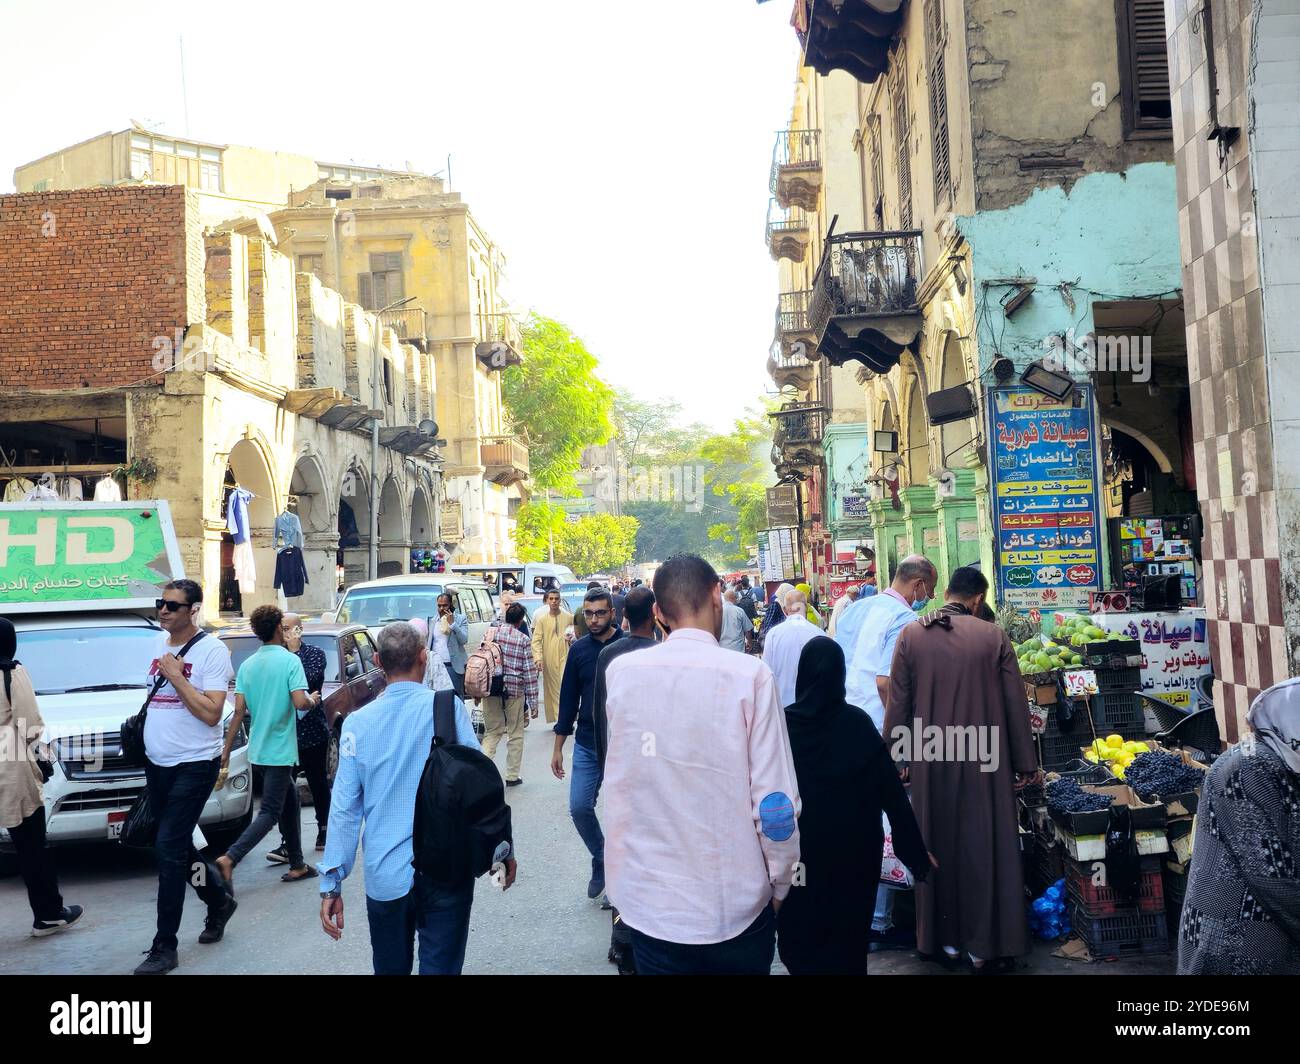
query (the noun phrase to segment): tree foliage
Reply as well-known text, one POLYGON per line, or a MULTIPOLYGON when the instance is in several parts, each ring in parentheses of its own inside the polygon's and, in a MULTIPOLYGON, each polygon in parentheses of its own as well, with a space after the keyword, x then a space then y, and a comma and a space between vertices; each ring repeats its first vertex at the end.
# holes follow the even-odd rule
POLYGON ((522 562, 548 561, 549 556, 550 536, 559 532, 565 524, 565 512, 560 506, 539 500, 533 500, 521 506, 517 512, 515 535, 515 555, 522 562))
POLYGON ((630 515, 616 516, 605 512, 583 516, 573 521, 567 521, 555 532, 555 556, 558 563, 566 565, 581 575, 618 569, 630 562, 635 554, 639 521, 630 515))
POLYGON ((528 438, 531 473, 535 488, 570 493, 576 490, 575 477, 585 447, 606 443, 614 429, 611 419, 614 403, 614 391, 596 375, 597 359, 568 327, 554 319, 533 315, 523 329, 523 364, 505 368, 503 380, 503 396, 512 430, 528 438))
POLYGON ((714 495, 724 497, 734 513, 734 519, 716 522, 709 530, 710 538, 732 549, 734 558, 743 556, 744 548, 754 543, 757 532, 766 524, 766 489, 773 481, 773 473, 768 460, 772 438, 770 420, 763 411, 751 408, 735 421, 732 432, 712 435, 701 445, 701 456, 709 467, 704 480, 714 495))

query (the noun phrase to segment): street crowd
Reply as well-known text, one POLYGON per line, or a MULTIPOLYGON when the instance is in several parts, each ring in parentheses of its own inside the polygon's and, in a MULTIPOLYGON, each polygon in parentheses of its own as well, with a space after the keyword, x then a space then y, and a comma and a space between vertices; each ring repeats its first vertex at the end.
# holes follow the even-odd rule
MULTIPOLYGON (((768 601, 744 578, 727 587, 703 558, 680 554, 659 567, 650 586, 589 586, 577 617, 553 590, 533 617, 507 593, 483 646, 469 647, 467 620, 444 595, 434 620, 389 623, 376 638, 385 692, 344 720, 333 786, 324 773, 323 663, 302 640, 302 621, 269 605, 252 611, 251 627, 263 646, 237 670, 234 719, 222 733, 232 657, 200 624, 204 590, 191 580, 169 582, 157 604, 160 627, 143 732, 158 867, 157 932, 135 973, 159 975, 178 967, 180 915, 190 887, 207 910, 199 944, 219 943, 237 910, 238 866, 278 826, 281 845, 267 853, 289 881, 318 880, 322 929, 336 939, 344 927, 343 887, 363 850, 366 913, 376 974, 450 974, 463 969, 476 878, 486 873, 507 890, 519 875, 506 792, 520 785, 525 729, 543 713, 553 732, 552 774, 569 782, 569 815, 591 859, 587 895, 611 912, 610 960, 621 973, 767 974, 777 953, 791 974, 865 974, 872 951, 913 948, 940 967, 984 974, 1006 970, 1030 949, 1018 843, 1016 794, 1041 778, 1015 651, 986 606, 987 580, 975 567, 953 571, 938 608, 921 613, 937 592, 937 568, 921 555, 900 560, 883 589, 872 574, 838 601, 824 628, 809 587, 782 584, 768 601), (233 745, 246 726, 250 763, 262 769, 261 805, 239 838, 216 855, 195 849, 193 833, 208 795, 224 784, 233 745), (896 924, 897 886, 881 882, 886 858, 915 889, 915 930, 896 924), (315 865, 303 853, 298 773, 309 781, 318 825, 315 865), (964 750, 905 741, 920 734, 981 736, 964 750), (490 761, 505 740, 505 778, 490 761)), ((1300 804, 1300 686, 1289 680, 1261 694, 1250 714, 1255 739, 1218 759, 1205 786, 1196 850, 1235 852, 1242 841, 1274 840, 1273 870, 1222 858, 1194 863, 1187 901, 1198 913, 1195 932, 1180 934, 1180 971, 1229 971, 1244 948, 1258 969, 1300 973, 1300 908, 1295 867, 1300 804), (1288 915, 1252 926, 1243 891, 1288 915), (1231 822, 1242 837, 1220 837, 1231 822)), ((0 822, 16 846, 38 937, 74 927, 83 910, 63 902, 45 832, 41 768, 34 756, 0 763, 0 822)), ((0 727, 40 726, 39 708, 12 624, 0 617, 0 727)))

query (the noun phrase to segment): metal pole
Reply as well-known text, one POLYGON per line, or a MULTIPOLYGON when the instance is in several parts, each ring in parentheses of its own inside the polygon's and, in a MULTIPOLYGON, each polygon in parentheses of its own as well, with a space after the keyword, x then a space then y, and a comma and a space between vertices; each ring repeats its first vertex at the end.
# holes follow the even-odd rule
POLYGON ((555 560, 554 553, 554 549, 553 528, 551 518, 549 499, 549 488, 545 488, 544 494, 546 509, 546 516, 548 527, 548 559, 550 564, 554 564, 555 560))
POLYGON ((434 466, 433 475, 434 499, 433 527, 434 535, 434 545, 436 549, 441 549, 442 542, 441 531, 441 506, 442 470, 440 462, 434 466))

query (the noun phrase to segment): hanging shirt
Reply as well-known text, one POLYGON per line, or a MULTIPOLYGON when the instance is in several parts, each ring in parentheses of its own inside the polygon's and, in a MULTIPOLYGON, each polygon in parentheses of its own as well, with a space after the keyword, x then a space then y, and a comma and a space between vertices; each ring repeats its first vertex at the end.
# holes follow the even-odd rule
POLYGON ((42 501, 59 501, 59 496, 56 490, 52 487, 44 483, 35 486, 24 495, 23 502, 42 501))
POLYGON ((35 488, 34 482, 26 478, 20 477, 9 481, 5 488, 3 498, 4 502, 19 502, 24 500, 25 496, 35 488))
POLYGON ((77 477, 66 477, 60 479, 57 484, 57 488, 60 498, 66 501, 79 501, 84 498, 82 481, 77 477))
POLYGON ((288 511, 284 511, 276 518, 273 535, 273 546, 278 548, 282 545, 302 549, 305 545, 300 519, 297 515, 288 511))
POLYGON ((94 502, 122 502, 122 496, 120 486, 114 478, 106 476, 96 483, 94 491, 94 502))
POLYGON ((279 552, 276 556, 274 587, 283 590, 287 598, 299 597, 304 593, 305 585, 309 583, 303 553, 297 546, 291 546, 279 552))
POLYGON ((246 542, 250 539, 248 509, 248 503, 254 495, 244 488, 235 488, 230 494, 227 507, 227 527, 237 545, 246 542))

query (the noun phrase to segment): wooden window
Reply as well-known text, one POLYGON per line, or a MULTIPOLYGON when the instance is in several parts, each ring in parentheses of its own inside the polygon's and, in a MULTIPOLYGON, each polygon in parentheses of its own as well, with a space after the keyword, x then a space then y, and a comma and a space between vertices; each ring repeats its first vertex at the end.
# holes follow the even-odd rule
POLYGON ((952 191, 945 65, 946 37, 943 16, 942 0, 927 0, 924 15, 932 146, 935 203, 937 208, 943 208, 950 204, 952 191))
POLYGON ((400 252, 387 253, 373 253, 369 255, 370 272, 358 275, 359 301, 364 308, 370 310, 380 310, 404 299, 404 281, 402 267, 402 256, 400 252))
POLYGON ((146 149, 132 148, 130 155, 130 175, 132 179, 141 180, 148 178, 151 174, 152 166, 151 153, 146 149))
POLYGON ((876 231, 885 230, 884 213, 884 188, 883 161, 880 116, 872 113, 867 119, 868 141, 868 148, 871 178, 870 203, 869 215, 871 227, 876 231))
POLYGON ((221 163, 204 160, 200 162, 200 189, 218 192, 222 191, 221 163))
POLYGON ((1116 0, 1120 84, 1123 107, 1123 128, 1126 137, 1167 137, 1172 135, 1172 116, 1163 0, 1116 0))
POLYGON ((899 229, 910 230, 913 226, 912 203, 912 186, 910 166, 910 128, 906 92, 906 55, 901 43, 891 62, 889 78, 889 92, 897 173, 899 202, 898 207, 899 229))

